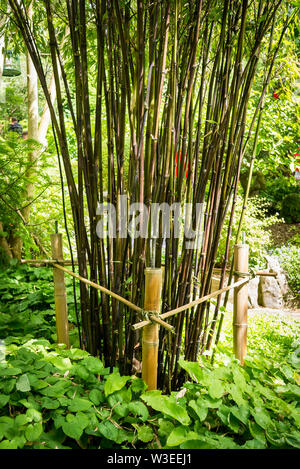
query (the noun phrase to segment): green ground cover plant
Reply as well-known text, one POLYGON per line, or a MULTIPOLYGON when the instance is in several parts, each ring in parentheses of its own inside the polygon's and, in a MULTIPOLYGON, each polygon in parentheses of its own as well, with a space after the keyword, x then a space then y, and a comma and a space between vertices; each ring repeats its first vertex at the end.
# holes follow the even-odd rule
POLYGON ((258 448, 300 448, 299 379, 299 343, 293 342, 289 356, 280 363, 258 354, 248 356, 244 367, 240 366, 225 347, 220 349, 222 360, 212 366, 204 357, 200 363, 180 361, 181 366, 190 378, 180 390, 169 395, 164 395, 159 391, 146 392, 146 386, 140 378, 120 375, 116 369, 105 368, 100 360, 79 349, 66 350, 55 348, 47 341, 34 339, 20 346, 8 341, 0 363, 0 449, 35 448, 189 448, 251 449, 258 448))
MULTIPOLYGON (((52 268, 43 267, 35 268, 25 265, 20 265, 13 259, 7 269, 0 270, 0 338, 4 339, 8 336, 15 337, 16 341, 21 341, 42 337, 52 342, 56 341, 55 311, 54 298, 53 275, 52 268)), ((75 346, 79 344, 75 326, 76 320, 74 308, 74 304, 72 280, 68 277, 66 283, 70 329, 70 336, 71 344, 75 346)))
MULTIPOLYGON (((180 365, 186 372, 186 382, 180 389, 166 396, 159 391, 147 392, 145 384, 139 376, 121 376, 117 368, 105 368, 102 361, 73 346, 69 351, 55 345, 55 326, 51 269, 23 267, 16 268, 13 275, 9 275, 9 270, 1 273, 0 318, 1 322, 0 373, 0 449, 79 448, 221 448, 300 448, 300 420, 299 407, 300 362, 299 323, 283 314, 271 315, 251 314, 249 318, 248 355, 244 368, 240 366, 231 353, 231 314, 226 311, 223 331, 213 365, 208 354, 197 363, 180 360, 180 365)), ((72 305, 70 304, 70 320, 72 320, 72 305)))

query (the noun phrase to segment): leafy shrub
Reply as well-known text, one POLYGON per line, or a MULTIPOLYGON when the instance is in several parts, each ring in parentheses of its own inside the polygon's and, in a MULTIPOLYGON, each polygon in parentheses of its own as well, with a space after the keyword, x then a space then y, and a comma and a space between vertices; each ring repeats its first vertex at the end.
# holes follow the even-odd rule
POLYGON ((293 193, 288 195, 283 199, 282 204, 281 215, 285 220, 288 223, 300 223, 300 193, 293 193))
MULTIPOLYGON (((279 221, 278 215, 268 216, 268 203, 263 199, 259 197, 253 197, 248 200, 247 210, 245 211, 243 226, 242 230, 245 232, 246 242, 249 246, 249 262, 252 267, 262 267, 265 262, 263 255, 265 249, 270 243, 270 233, 265 229, 269 226, 279 221)), ((243 198, 238 196, 237 200, 230 245, 230 255, 232 255, 239 222, 243 204, 243 198)), ((218 262, 222 263, 222 256, 225 251, 227 233, 229 218, 229 214, 227 214, 221 236, 218 251, 218 262)))
POLYGON ((289 285, 291 289, 294 294, 296 299, 300 300, 300 247, 289 244, 288 245, 277 248, 271 253, 278 258, 279 263, 286 272, 289 285))

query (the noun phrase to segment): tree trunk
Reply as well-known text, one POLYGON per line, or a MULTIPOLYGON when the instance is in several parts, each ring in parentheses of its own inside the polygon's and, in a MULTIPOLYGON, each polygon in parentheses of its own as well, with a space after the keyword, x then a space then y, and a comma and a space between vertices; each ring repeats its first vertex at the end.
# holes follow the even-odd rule
POLYGON ((11 250, 7 241, 5 237, 3 236, 2 235, 3 231, 4 231, 2 222, 0 222, 0 247, 8 258, 11 259, 13 256, 11 250))

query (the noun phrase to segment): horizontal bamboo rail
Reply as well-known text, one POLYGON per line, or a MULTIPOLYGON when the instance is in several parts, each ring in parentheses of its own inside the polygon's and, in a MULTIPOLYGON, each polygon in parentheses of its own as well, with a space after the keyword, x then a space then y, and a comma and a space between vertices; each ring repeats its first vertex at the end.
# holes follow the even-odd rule
MULTIPOLYGON (((115 293, 98 284, 95 283, 73 272, 59 264, 53 262, 52 266, 70 275, 84 283, 112 297, 128 306, 130 308, 140 313, 146 313, 143 309, 115 293)), ((175 330, 173 326, 165 322, 159 317, 149 314, 149 320, 148 324, 154 322, 162 326, 170 331, 175 330)))
MULTIPOLYGON (((35 259, 37 260, 21 259, 21 264, 39 265, 39 266, 44 264, 48 265, 52 265, 56 263, 57 263, 57 258, 56 260, 52 259, 35 259)), ((70 260, 60 260, 60 265, 72 265, 72 261, 70 260)), ((78 261, 76 260, 74 260, 74 265, 78 265, 78 261)))
POLYGON ((84 283, 94 288, 99 290, 104 293, 110 296, 123 303, 132 309, 138 312, 142 313, 143 309, 115 293, 102 286, 83 277, 73 272, 59 264, 53 262, 53 266, 70 275, 84 283))
MULTIPOLYGON (((253 274, 256 276, 262 276, 277 277, 277 273, 274 272, 258 271, 253 274)), ((218 275, 222 273, 222 269, 220 268, 214 268, 212 273, 218 275)), ((226 269, 226 272, 230 273, 230 269, 226 269)))
MULTIPOLYGON (((208 300, 212 298, 216 297, 225 292, 229 290, 234 288, 239 287, 249 282, 249 278, 243 279, 230 285, 207 295, 191 302, 190 303, 177 308, 168 312, 164 313, 160 316, 161 319, 165 319, 175 315, 181 312, 191 308, 208 300)), ((142 321, 132 326, 131 325, 132 329, 137 330, 148 325, 152 322, 147 320, 146 321, 142 321)))

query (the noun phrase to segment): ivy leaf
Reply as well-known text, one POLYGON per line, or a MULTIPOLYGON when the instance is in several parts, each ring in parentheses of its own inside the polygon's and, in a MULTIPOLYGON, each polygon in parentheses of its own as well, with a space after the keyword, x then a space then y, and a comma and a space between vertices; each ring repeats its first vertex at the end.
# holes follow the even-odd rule
POLYGON ((93 389, 89 394, 89 399, 97 406, 104 401, 104 396, 103 392, 102 392, 97 389, 93 389))
POLYGON ((197 362, 189 362, 182 359, 181 358, 178 362, 181 367, 189 374, 190 378, 191 378, 198 383, 202 382, 203 374, 202 370, 197 362))
POLYGON ((55 357, 51 357, 51 359, 49 359, 50 363, 52 363, 55 367, 64 372, 71 369, 72 368, 72 364, 69 358, 66 358, 57 356, 55 357))
POLYGON ((29 424, 25 431, 25 436, 28 442, 29 441, 37 441, 42 433, 43 431, 43 427, 42 423, 29 424))
POLYGON ((251 413, 255 420, 257 424, 261 427, 266 430, 267 429, 271 426, 272 426, 272 421, 268 414, 266 410, 260 407, 255 407, 255 409, 251 409, 251 413))
POLYGON ((149 415, 148 409, 147 408, 142 402, 138 401, 132 401, 134 402, 130 402, 127 407, 128 407, 129 412, 130 412, 136 416, 140 416, 142 421, 146 421, 148 419, 149 415))
POLYGON ((236 403, 239 406, 246 405, 246 401, 243 398, 242 393, 238 386, 236 384, 230 383, 232 384, 227 385, 227 390, 230 394, 232 398, 236 403))
POLYGON ((187 441, 193 440, 197 440, 199 439, 199 435, 197 433, 188 431, 184 426, 180 426, 175 428, 174 429, 169 436, 167 440, 167 446, 171 447, 175 447, 180 445, 187 441))
POLYGON ((72 412, 77 412, 84 411, 88 409, 92 406, 92 403, 86 399, 80 398, 74 398, 70 405, 69 404, 68 409, 72 412))
POLYGON ((147 387, 146 383, 140 378, 134 378, 130 387, 131 387, 132 392, 139 395, 145 391, 147 387))
POLYGON ((262 449, 266 448, 266 444, 259 440, 253 439, 252 440, 248 440, 241 448, 246 449, 262 449))
POLYGON ((113 426, 113 423, 109 421, 105 421, 101 422, 98 428, 99 432, 107 439, 115 441, 118 435, 118 430, 114 424, 113 426))
POLYGON ((237 368, 233 368, 232 372, 234 381, 238 388, 243 392, 246 390, 247 386, 247 384, 244 376, 241 370, 237 368))
POLYGON ((141 399, 146 402, 146 404, 152 407, 152 408, 169 416, 180 422, 183 425, 190 425, 190 419, 185 408, 178 404, 174 396, 163 396, 160 391, 149 391, 141 396, 141 399))
POLYGON ((41 399, 41 403, 42 407, 48 409, 53 410, 58 409, 60 405, 58 400, 54 399, 50 399, 49 397, 44 397, 41 399))
POLYGON ((18 391, 25 392, 29 392, 31 389, 28 377, 26 374, 22 374, 24 375, 20 376, 16 383, 16 388, 18 391))
POLYGON ((249 429, 251 434, 254 438, 254 439, 259 441, 264 444, 265 444, 266 441, 265 434, 264 430, 258 425, 254 422, 249 422, 249 429))
POLYGON ((130 378, 130 376, 122 376, 121 377, 119 373, 114 373, 110 375, 109 375, 105 383, 104 388, 105 395, 106 397, 113 393, 122 389, 130 378))
POLYGON ((29 419, 27 415, 25 414, 20 414, 16 416, 15 419, 14 424, 15 422, 15 426, 20 427, 24 426, 25 425, 29 422, 29 419))
POLYGON ((1 394, 0 395, 0 408, 3 408, 9 401, 10 396, 9 395, 1 394))
POLYGON ((191 400, 188 404, 194 411, 198 417, 201 422, 205 420, 206 417, 208 412, 208 408, 205 404, 201 399, 198 399, 197 402, 195 400, 191 400))
POLYGON ((0 444, 0 449, 17 449, 18 447, 18 445, 16 441, 3 440, 0 444))
POLYGON ((231 408, 230 412, 239 420, 246 425, 248 424, 249 417, 250 413, 249 408, 248 406, 241 406, 239 407, 235 406, 231 408))
POLYGON ((92 373, 95 374, 99 374, 103 371, 104 367, 103 363, 97 358, 95 357, 87 357, 80 363, 84 366, 92 373))
POLYGON ((80 378, 84 380, 87 380, 89 378, 90 374, 88 370, 82 365, 76 365, 76 367, 74 367, 74 371, 76 375, 80 378))
POLYGON ((137 433, 138 439, 145 443, 149 442, 154 438, 154 434, 152 429, 148 426, 146 425, 142 425, 137 428, 137 433))
POLYGON ((1 366, 0 367, 0 376, 14 376, 22 373, 22 370, 19 368, 12 368, 1 366))
POLYGON ((292 434, 287 435, 286 434, 285 439, 288 444, 289 445, 295 448, 300 449, 300 434, 299 432, 295 432, 292 434))
POLYGON ((26 415, 29 419, 29 421, 40 422, 42 421, 42 416, 41 412, 37 411, 36 409, 31 408, 26 411, 26 415))
POLYGON ((65 421, 62 425, 63 432, 68 436, 73 439, 78 440, 81 436, 83 432, 83 430, 78 424, 76 420, 75 421, 69 422, 65 421))
POLYGON ((223 383, 219 380, 215 379, 209 386, 208 388, 208 392, 211 397, 215 399, 218 399, 222 397, 225 392, 225 387, 223 383))

